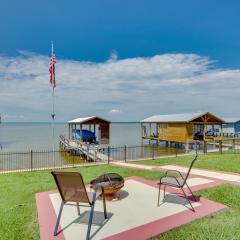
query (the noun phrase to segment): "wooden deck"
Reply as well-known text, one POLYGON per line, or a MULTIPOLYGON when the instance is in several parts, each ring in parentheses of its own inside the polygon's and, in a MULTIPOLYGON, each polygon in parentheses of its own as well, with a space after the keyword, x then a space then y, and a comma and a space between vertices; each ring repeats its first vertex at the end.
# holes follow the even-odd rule
POLYGON ((65 150, 68 151, 77 151, 86 156, 88 160, 97 161, 102 161, 106 162, 110 160, 108 154, 106 154, 102 153, 101 149, 105 149, 109 146, 107 145, 97 145, 89 144, 75 140, 71 140, 61 135, 60 138, 60 147, 65 150))

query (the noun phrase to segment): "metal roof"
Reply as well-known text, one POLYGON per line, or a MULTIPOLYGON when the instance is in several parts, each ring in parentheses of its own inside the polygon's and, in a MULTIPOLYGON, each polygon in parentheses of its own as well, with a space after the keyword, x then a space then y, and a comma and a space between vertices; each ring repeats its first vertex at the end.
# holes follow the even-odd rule
POLYGON ((187 113, 177 114, 159 115, 155 115, 148 118, 142 120, 141 122, 144 123, 144 122, 146 123, 167 122, 189 122, 206 114, 210 114, 217 118, 218 119, 224 122, 225 121, 221 119, 208 112, 204 112, 202 113, 187 113))
POLYGON ((240 118, 236 118, 232 117, 233 118, 223 118, 226 124, 227 123, 236 123, 240 121, 240 118))
POLYGON ((78 124, 76 123, 80 124, 78 123, 83 123, 87 122, 91 120, 97 119, 108 122, 110 123, 111 122, 107 120, 96 116, 92 116, 88 117, 78 118, 68 121, 67 123, 74 123, 78 124))

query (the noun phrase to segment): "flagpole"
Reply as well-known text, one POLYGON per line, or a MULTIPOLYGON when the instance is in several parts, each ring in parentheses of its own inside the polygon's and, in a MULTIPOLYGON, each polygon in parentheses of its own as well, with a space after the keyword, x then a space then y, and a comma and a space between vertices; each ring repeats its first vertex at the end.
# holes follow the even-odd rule
MULTIPOLYGON (((53 147, 52 145, 53 149, 53 156, 54 168, 55 166, 55 126, 54 122, 55 118, 55 100, 54 89, 55 87, 53 83, 52 85, 52 115, 51 113, 52 121, 52 141, 53 147)), ((52 66, 51 70, 52 78, 54 78, 53 81, 55 81, 54 70, 54 66, 52 66)), ((53 41, 52 42, 52 53, 51 58, 53 62, 54 49, 53 42, 53 41)))

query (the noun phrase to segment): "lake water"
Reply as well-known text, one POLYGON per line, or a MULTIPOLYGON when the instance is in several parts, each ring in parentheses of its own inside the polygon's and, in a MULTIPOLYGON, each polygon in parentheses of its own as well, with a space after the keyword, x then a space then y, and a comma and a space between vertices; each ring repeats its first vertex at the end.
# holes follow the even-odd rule
MULTIPOLYGON (((0 147, 4 152, 11 151, 39 150, 51 150, 53 147, 53 140, 52 127, 51 123, 2 123, 0 126, 0 147)), ((112 123, 110 126, 110 145, 137 145, 141 144, 141 140, 140 123, 112 123)), ((54 143, 57 149, 59 140, 59 134, 68 135, 68 128, 67 124, 63 123, 56 123, 55 126, 55 132, 54 143)))

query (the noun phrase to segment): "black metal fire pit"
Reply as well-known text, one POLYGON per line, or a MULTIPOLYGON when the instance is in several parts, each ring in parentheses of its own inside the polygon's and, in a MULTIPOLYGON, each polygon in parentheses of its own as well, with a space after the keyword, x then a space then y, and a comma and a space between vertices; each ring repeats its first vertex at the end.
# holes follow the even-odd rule
POLYGON ((116 173, 106 173, 98 177, 90 182, 90 186, 93 187, 97 184, 103 186, 104 190, 104 193, 107 195, 112 195, 121 189, 124 185, 124 178, 118 174, 116 173))

